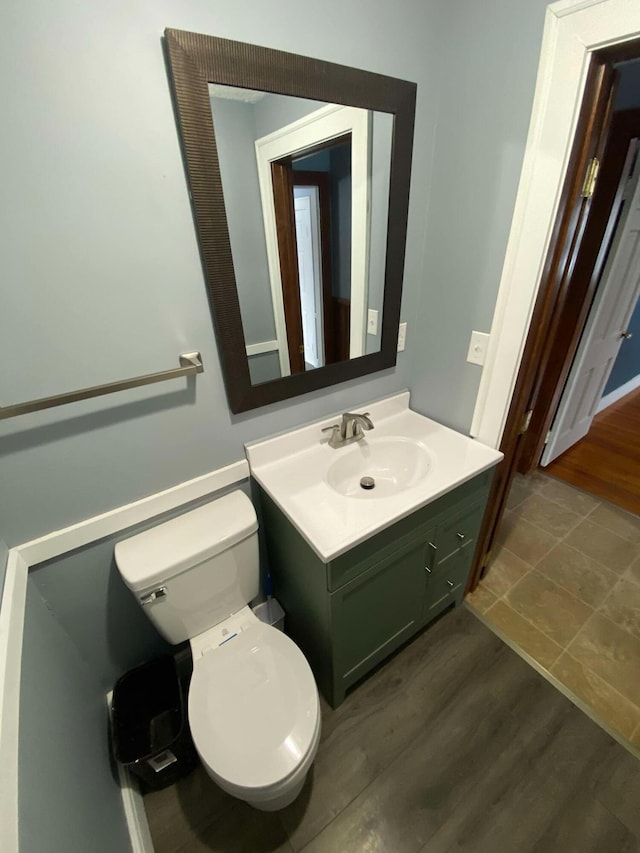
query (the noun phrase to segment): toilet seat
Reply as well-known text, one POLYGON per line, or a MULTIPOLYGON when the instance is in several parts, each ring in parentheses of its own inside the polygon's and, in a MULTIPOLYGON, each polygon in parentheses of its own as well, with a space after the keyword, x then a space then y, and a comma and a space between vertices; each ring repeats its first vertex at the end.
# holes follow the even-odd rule
POLYGON ((243 790, 269 788, 279 784, 313 759, 319 735, 319 706, 315 681, 304 655, 291 639, 273 627, 258 622, 196 659, 189 692, 189 720, 194 743, 203 761, 214 775, 231 787, 243 790))

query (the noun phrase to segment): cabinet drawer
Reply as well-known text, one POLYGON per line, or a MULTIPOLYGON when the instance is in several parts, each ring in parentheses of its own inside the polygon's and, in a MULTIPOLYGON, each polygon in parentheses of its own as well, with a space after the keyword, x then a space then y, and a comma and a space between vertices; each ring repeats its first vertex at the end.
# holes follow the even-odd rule
POLYGON ((463 597, 473 556, 473 548, 463 548, 458 553, 453 555, 445 562, 437 566, 429 576, 425 599, 425 622, 453 602, 459 603, 463 597))
POLYGON ((481 524, 485 504, 483 500, 474 504, 438 526, 436 564, 442 563, 460 548, 465 548, 475 541, 481 524))
MULTIPOLYGON (((358 560, 345 560, 342 556, 327 564, 327 589, 331 592, 336 591, 346 584, 363 575, 363 573, 376 566, 399 555, 408 549, 413 550, 420 548, 422 552, 420 559, 423 566, 427 565, 431 567, 435 560, 433 546, 429 547, 429 543, 435 543, 436 531, 435 525, 422 523, 417 525, 402 537, 388 542, 377 536, 357 547, 358 560)), ((350 556, 352 552, 348 552, 346 556, 350 556)))

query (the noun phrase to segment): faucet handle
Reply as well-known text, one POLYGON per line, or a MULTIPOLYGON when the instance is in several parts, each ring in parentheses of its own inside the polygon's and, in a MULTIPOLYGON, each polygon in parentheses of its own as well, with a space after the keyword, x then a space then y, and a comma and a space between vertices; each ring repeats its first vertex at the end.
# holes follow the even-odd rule
POLYGON ((328 426, 321 429, 322 432, 331 432, 328 442, 328 447, 335 449, 342 446, 344 440, 341 435, 341 426, 337 423, 332 425, 328 426))

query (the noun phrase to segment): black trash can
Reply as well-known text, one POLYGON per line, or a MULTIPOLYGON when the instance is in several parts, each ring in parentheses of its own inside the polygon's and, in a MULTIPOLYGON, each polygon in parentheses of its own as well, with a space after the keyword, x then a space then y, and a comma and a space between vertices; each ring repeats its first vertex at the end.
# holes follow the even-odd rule
POLYGON ((199 760, 189 730, 183 691, 178 677, 174 658, 168 655, 133 669, 120 678, 115 685, 112 698, 112 727, 114 752, 117 761, 126 766, 150 788, 159 789, 172 784, 195 768, 199 760))

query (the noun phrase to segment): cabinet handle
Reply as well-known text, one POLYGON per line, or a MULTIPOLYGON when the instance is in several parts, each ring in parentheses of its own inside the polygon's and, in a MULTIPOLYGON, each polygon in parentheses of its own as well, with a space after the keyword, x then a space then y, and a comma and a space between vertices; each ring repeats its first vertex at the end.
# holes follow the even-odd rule
POLYGON ((455 584, 451 580, 447 580, 447 583, 449 587, 453 588, 455 584))
POLYGON ((459 532, 456 534, 459 540, 464 540, 466 537, 464 533, 459 532))
MULTIPOLYGON (((431 549, 433 556, 428 562, 433 563, 433 559, 437 551, 437 547, 433 542, 429 541, 427 544, 430 549, 431 549)), ((431 574, 432 570, 429 565, 425 565, 425 569, 426 573, 431 574)))

